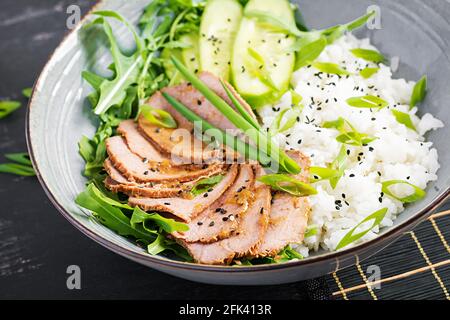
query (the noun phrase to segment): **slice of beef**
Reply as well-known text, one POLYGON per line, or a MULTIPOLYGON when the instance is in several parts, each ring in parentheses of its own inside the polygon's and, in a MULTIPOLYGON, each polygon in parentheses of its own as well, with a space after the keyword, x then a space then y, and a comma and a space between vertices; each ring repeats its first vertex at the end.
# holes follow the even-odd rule
POLYGON ((158 163, 148 163, 146 160, 131 152, 123 138, 119 136, 108 138, 106 146, 110 161, 111 161, 116 169, 129 181, 142 183, 151 182, 156 182, 160 183, 165 182, 171 182, 175 181, 182 182, 191 181, 200 177, 206 177, 220 173, 222 169, 222 165, 218 164, 211 165, 199 170, 188 170, 184 168, 173 166, 167 163, 161 165, 158 163))
POLYGON ((190 222, 194 218, 201 212, 210 206, 232 185, 236 178, 238 171, 237 165, 230 166, 230 168, 224 178, 208 192, 201 194, 191 199, 179 198, 165 198, 161 199, 143 198, 139 198, 133 197, 129 198, 129 204, 132 206, 137 206, 146 211, 167 212, 181 219, 186 222, 190 222))
POLYGON ((270 188, 263 186, 255 190, 255 199, 250 206, 247 212, 242 219, 242 228, 239 233, 232 237, 209 244, 198 243, 188 243, 184 241, 179 241, 188 251, 195 261, 202 264, 210 264, 214 265, 229 264, 235 259, 242 257, 254 255, 258 246, 262 240, 266 231, 268 222, 268 216, 270 209, 271 197, 270 188))
POLYGON ((121 122, 117 130, 118 133, 123 136, 123 137, 127 143, 129 149, 134 153, 143 159, 145 159, 149 162, 156 162, 160 163, 168 161, 168 158, 164 156, 138 131, 137 126, 133 120, 127 120, 121 122))
POLYGON ((189 223, 189 230, 181 234, 177 234, 174 236, 188 242, 195 242, 210 243, 230 237, 233 233, 239 229, 240 223, 252 200, 253 195, 252 190, 254 179, 253 168, 249 165, 242 165, 240 169, 239 175, 233 184, 214 204, 201 213, 189 223))
MULTIPOLYGON (((270 216, 269 226, 262 242, 255 256, 263 257, 268 256, 275 256, 288 245, 292 243, 300 243, 303 241, 311 208, 308 197, 296 197, 286 193, 280 192, 276 192, 273 198, 270 216)), ((296 178, 304 182, 309 182, 309 175, 310 159, 301 153, 292 151, 287 153, 301 166, 302 171, 296 178)))

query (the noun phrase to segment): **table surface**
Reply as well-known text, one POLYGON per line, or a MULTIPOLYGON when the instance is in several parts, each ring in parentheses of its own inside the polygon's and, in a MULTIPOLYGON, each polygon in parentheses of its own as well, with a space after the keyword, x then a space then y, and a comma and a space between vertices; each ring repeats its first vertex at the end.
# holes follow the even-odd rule
MULTIPOLYGON (((175 278, 134 263, 111 252, 84 236, 59 214, 49 201, 35 178, 26 178, 0 174, 0 201, 2 205, 0 217, 0 299, 45 299, 49 298, 70 299, 74 298, 91 299, 222 299, 226 298, 247 299, 309 299, 307 284, 303 283, 266 287, 226 287, 199 284, 175 278), (69 265, 78 265, 81 270, 81 290, 69 290, 66 285, 67 275, 66 270, 69 265)), ((26 106, 26 101, 21 95, 22 89, 33 85, 45 63, 66 32, 67 6, 77 3, 84 13, 96 2, 91 0, 39 0, 2 0, 0 15, 0 98, 19 100, 26 106)), ((22 108, 0 122, 0 162, 5 161, 1 157, 6 153, 26 151, 25 122, 26 107, 22 108)))

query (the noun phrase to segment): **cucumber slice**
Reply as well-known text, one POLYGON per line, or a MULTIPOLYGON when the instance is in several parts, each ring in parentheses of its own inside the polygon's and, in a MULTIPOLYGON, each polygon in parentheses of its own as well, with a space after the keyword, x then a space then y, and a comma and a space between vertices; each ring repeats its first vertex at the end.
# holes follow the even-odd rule
POLYGON ((290 79, 294 70, 295 56, 290 50, 295 41, 294 37, 274 27, 253 18, 245 17, 245 13, 255 12, 269 15, 288 24, 295 24, 294 12, 288 0, 250 0, 245 8, 244 15, 235 42, 232 57, 232 80, 237 91, 255 108, 277 101, 289 88, 290 79))
POLYGON ((209 0, 202 17, 200 32, 201 37, 200 42, 200 58, 202 71, 208 71, 228 82, 230 75, 230 68, 232 48, 242 17, 243 10, 241 4, 236 0, 209 0))
POLYGON ((200 68, 199 47, 199 36, 195 33, 187 34, 181 37, 180 41, 190 46, 182 49, 182 55, 183 61, 187 68, 195 73, 198 73, 200 68))

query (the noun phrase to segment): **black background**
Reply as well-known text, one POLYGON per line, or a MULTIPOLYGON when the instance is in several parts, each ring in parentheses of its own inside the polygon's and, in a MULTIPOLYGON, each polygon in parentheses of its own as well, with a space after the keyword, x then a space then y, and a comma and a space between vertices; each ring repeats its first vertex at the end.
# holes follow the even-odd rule
MULTIPOLYGON (((272 287, 249 287, 239 288, 203 285, 178 279, 131 262, 105 249, 83 235, 67 222, 50 203, 36 179, 0 174, 0 299, 32 298, 41 299, 49 298, 116 299, 249 299, 299 299, 308 298, 303 283, 272 287), (81 269, 81 290, 68 290, 66 286, 66 270, 69 265, 78 265, 81 269)), ((23 107, 7 118, 0 120, 0 162, 4 162, 2 154, 26 151, 25 130, 26 99, 21 96, 22 89, 33 85, 49 56, 68 31, 66 27, 67 7, 72 4, 79 4, 84 14, 95 2, 91 0, 38 0, 0 0, 0 98, 23 101, 23 107)))

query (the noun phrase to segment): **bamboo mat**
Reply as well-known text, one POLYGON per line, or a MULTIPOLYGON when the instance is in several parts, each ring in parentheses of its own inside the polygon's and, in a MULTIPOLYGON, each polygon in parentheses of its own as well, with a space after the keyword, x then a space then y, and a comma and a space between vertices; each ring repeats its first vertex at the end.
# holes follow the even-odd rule
POLYGON ((367 299, 378 300, 405 299, 435 299, 450 300, 450 203, 446 204, 443 211, 433 215, 426 221, 422 223, 411 232, 406 233, 403 237, 387 248, 374 256, 357 265, 329 275, 326 280, 334 299, 355 300, 367 299), (374 266, 381 271, 379 279, 369 280, 368 278, 371 274, 374 266))

